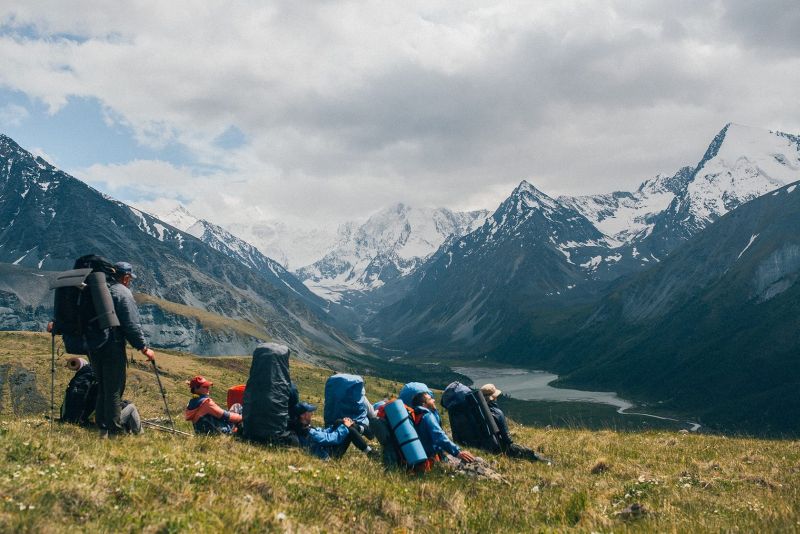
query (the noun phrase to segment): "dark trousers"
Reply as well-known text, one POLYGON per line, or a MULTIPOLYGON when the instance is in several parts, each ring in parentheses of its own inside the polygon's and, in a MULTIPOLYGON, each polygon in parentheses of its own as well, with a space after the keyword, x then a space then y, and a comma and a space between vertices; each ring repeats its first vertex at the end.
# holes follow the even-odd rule
MULTIPOLYGON (((331 456, 338 458, 344 455, 347 449, 351 443, 362 452, 369 447, 361 433, 364 429, 357 423, 355 423, 348 428, 348 437, 332 451, 331 456)), ((342 420, 336 420, 332 426, 335 429, 339 424, 343 424, 342 420)))
POLYGON ((522 459, 530 461, 540 461, 541 457, 533 450, 529 448, 522 446, 518 445, 515 443, 510 443, 504 451, 507 456, 514 458, 522 459))
POLYGON ((125 346, 126 345, 110 340, 99 349, 94 350, 89 356, 98 382, 98 389, 96 409, 96 419, 99 427, 113 433, 123 432, 124 428, 121 421, 121 403, 126 383, 126 376, 127 366, 125 346))

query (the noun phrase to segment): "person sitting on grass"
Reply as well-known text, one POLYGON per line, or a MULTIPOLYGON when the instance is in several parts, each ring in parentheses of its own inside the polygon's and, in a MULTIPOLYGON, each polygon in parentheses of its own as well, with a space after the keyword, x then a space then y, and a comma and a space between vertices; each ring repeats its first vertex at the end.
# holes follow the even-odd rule
POLYGON ((373 455, 373 449, 367 444, 353 420, 347 417, 336 421, 329 428, 311 427, 312 414, 316 409, 315 405, 304 402, 299 402, 294 409, 297 414, 297 425, 295 429, 301 446, 308 449, 310 453, 321 459, 339 458, 344 455, 351 442, 360 450, 369 456, 373 455))
MULTIPOLYGON (((441 454, 445 452, 467 463, 475 462, 475 457, 469 452, 461 449, 451 441, 441 426, 441 421, 431 390, 416 392, 411 401, 412 407, 420 420, 415 426, 421 443, 427 455, 430 460, 443 459, 441 454)), ((401 392, 401 400, 403 397, 403 392, 401 392)))
POLYGON ((489 410, 499 430, 498 439, 501 451, 505 455, 510 457, 523 459, 531 461, 541 461, 551 465, 552 461, 529 448, 514 443, 509 433, 507 422, 504 414, 497 404, 497 399, 501 395, 502 391, 496 388, 495 384, 486 384, 480 388, 486 400, 489 410))
POLYGON ((209 395, 212 382, 199 375, 186 382, 189 386, 193 396, 186 408, 184 414, 186 421, 192 421, 196 434, 215 434, 219 433, 230 434, 236 432, 236 426, 242 422, 242 415, 234 410, 223 410, 209 395))

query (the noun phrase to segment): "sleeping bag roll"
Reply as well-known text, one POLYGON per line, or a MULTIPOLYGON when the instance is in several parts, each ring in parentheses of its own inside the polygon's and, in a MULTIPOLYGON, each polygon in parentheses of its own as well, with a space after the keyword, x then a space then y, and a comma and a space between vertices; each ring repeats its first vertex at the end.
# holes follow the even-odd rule
POLYGON ((413 466, 423 462, 427 460, 427 456, 416 431, 407 409, 402 401, 398 399, 384 406, 384 412, 388 421, 393 434, 399 445, 403 456, 408 465, 413 466))
POLYGON ((96 316, 91 319, 98 322, 99 327, 103 329, 120 326, 120 322, 116 315, 112 298, 108 287, 106 283, 106 276, 104 273, 95 271, 88 275, 87 280, 87 284, 91 292, 91 296, 96 316))
POLYGON ((496 436, 499 432, 499 429, 489 409, 487 402, 483 393, 481 390, 476 390, 474 394, 479 406, 481 412, 491 434, 496 436))

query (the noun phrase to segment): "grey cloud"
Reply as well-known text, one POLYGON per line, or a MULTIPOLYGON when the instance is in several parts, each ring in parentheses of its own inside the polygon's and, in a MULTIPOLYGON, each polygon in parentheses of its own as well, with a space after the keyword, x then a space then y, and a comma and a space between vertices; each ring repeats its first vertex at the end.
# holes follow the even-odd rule
POLYGON ((729 38, 740 41, 745 46, 768 50, 775 53, 797 56, 800 52, 800 3, 796 0, 761 0, 757 1, 743 0, 725 0, 722 4, 724 11, 722 20, 730 34, 729 38))
MULTIPOLYGON (((487 198, 527 177, 552 194, 594 192, 628 188, 658 172, 674 172, 679 166, 695 163, 714 134, 728 121, 800 132, 800 113, 792 103, 800 77, 789 53, 798 23, 790 2, 759 3, 755 14, 746 2, 622 1, 553 4, 540 14, 523 3, 501 3, 516 16, 503 19, 470 17, 467 10, 427 7, 428 13, 392 3, 391 22, 372 7, 328 2, 233 6, 231 18, 209 7, 209 19, 196 12, 186 19, 186 36, 173 28, 185 7, 161 5, 153 15, 142 8, 127 8, 126 18, 95 14, 85 20, 38 4, 30 19, 45 18, 44 26, 61 32, 76 28, 98 37, 59 55, 73 69, 69 76, 30 69, 27 59, 14 67, 26 77, 8 74, 8 81, 24 79, 54 100, 75 93, 100 98, 118 120, 132 124, 147 143, 160 136, 182 142, 203 165, 213 164, 224 170, 190 190, 196 201, 211 204, 221 188, 236 202, 256 204, 271 212, 306 209, 312 217, 330 218, 363 215, 399 199, 418 204, 461 205, 474 198, 487 198), (772 26, 780 55, 759 48, 742 55, 731 43, 752 43, 772 26), (245 142, 225 151, 215 140, 234 127, 245 142), (125 38, 104 38, 115 31, 125 38)), ((180 189, 191 173, 157 170, 180 189)), ((34 58, 50 57, 41 43, 34 58)))

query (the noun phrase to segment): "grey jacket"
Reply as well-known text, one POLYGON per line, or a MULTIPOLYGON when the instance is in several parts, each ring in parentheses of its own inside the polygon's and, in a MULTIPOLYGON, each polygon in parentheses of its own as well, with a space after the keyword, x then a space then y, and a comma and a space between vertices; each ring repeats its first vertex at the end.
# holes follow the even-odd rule
POLYGON ((116 341, 124 343, 126 339, 136 350, 141 350, 147 346, 143 331, 141 326, 138 308, 131 292, 127 287, 120 283, 116 282, 109 287, 114 305, 115 311, 121 326, 117 328, 114 337, 116 341))

